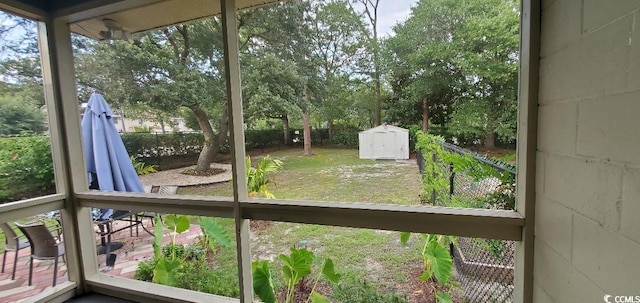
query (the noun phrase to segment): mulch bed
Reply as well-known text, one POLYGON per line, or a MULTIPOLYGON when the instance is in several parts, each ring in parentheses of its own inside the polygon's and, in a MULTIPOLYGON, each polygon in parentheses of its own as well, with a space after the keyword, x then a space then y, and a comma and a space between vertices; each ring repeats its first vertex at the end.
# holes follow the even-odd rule
POLYGON ((225 172, 225 170, 224 169, 216 168, 212 168, 202 171, 198 171, 197 172, 195 168, 191 168, 183 171, 181 173, 186 175, 195 176, 211 176, 219 174, 225 172))
MULTIPOLYGON (((427 303, 436 302, 435 297, 435 290, 445 290, 435 282, 431 281, 420 281, 420 277, 424 271, 423 264, 416 262, 411 262, 414 263, 411 267, 407 280, 404 285, 399 285, 398 288, 399 292, 406 292, 408 302, 415 303, 427 303)), ((454 302, 458 303, 463 302, 458 293, 454 290, 451 294, 454 302)))
POLYGON ((258 220, 251 220, 250 223, 250 230, 252 233, 259 234, 271 226, 273 223, 272 221, 258 220))
MULTIPOLYGON (((296 287, 293 298, 292 302, 307 302, 307 300, 312 291, 313 283, 310 279, 305 279, 305 283, 299 283, 296 287)), ((325 283, 319 282, 315 288, 315 292, 321 294, 327 298, 331 296, 331 287, 325 283)), ((277 292, 276 297, 279 298, 278 302, 285 302, 287 290, 286 287, 281 287, 277 292)))

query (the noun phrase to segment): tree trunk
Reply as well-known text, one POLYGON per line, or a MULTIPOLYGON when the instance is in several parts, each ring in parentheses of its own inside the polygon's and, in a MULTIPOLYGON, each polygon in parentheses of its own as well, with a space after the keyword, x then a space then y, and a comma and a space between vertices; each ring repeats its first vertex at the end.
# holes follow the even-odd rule
POLYGON ((495 148, 495 143, 496 135, 495 131, 488 131, 488 133, 486 135, 484 143, 484 147, 487 149, 491 149, 495 148))
POLYGON ((196 171, 202 172, 209 169, 212 161, 212 154, 214 151, 214 143, 215 135, 212 128, 210 123, 208 117, 204 111, 198 107, 190 107, 197 119, 199 125, 202 131, 204 137, 204 141, 202 149, 199 155, 196 167, 196 171))
POLYGON ((125 118, 125 114, 123 109, 120 109, 120 113, 121 117, 120 119, 122 127, 122 131, 123 133, 127 133, 127 131, 124 119, 125 118))
POLYGON ((304 146, 304 155, 306 156, 310 156, 312 155, 311 146, 311 134, 310 115, 309 113, 307 109, 307 111, 303 111, 303 122, 304 130, 303 128, 304 146))
POLYGON ((162 134, 166 134, 166 132, 164 120, 162 117, 158 117, 158 119, 161 129, 162 134))
POLYGON ((332 130, 334 129, 333 120, 331 119, 330 118, 327 122, 328 136, 329 142, 332 142, 333 138, 334 131, 332 130))
POLYGON ((303 116, 303 132, 304 156, 312 156, 311 145, 311 134, 310 115, 309 110, 310 112, 310 105, 308 99, 307 89, 306 84, 303 91, 303 99, 306 105, 302 108, 303 116))
POLYGON ((284 145, 287 146, 291 145, 292 142, 291 139, 290 129, 288 116, 287 115, 283 115, 281 119, 282 119, 283 128, 284 140, 284 145))
POLYGON ((227 141, 228 137, 228 111, 225 105, 222 115, 219 128, 220 128, 219 132, 216 136, 216 141, 212 148, 212 150, 209 155, 210 159, 210 163, 214 161, 219 153, 220 147, 224 145, 227 141))
POLYGON ((423 113, 422 130, 424 133, 428 133, 429 113, 428 99, 429 98, 425 97, 423 99, 423 113))

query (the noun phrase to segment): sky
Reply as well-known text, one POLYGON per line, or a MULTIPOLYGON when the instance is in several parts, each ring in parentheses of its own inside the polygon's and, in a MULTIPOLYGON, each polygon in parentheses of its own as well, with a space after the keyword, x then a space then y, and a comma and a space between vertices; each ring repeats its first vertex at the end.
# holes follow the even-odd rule
POLYGON ((409 16, 411 6, 415 6, 418 0, 380 0, 378 11, 378 16, 379 20, 378 29, 381 37, 384 36, 388 36, 392 34, 392 29, 395 24, 405 21, 409 16))

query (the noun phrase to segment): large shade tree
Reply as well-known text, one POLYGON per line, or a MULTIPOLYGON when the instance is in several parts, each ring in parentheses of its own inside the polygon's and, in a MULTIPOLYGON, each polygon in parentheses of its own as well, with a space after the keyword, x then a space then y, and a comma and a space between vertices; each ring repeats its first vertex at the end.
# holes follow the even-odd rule
POLYGON ((509 139, 515 136, 516 118, 515 120, 518 55, 518 9, 514 0, 489 0, 467 1, 441 0, 421 0, 412 10, 408 20, 394 28, 396 35, 387 41, 386 59, 391 63, 389 73, 394 94, 389 101, 389 119, 410 124, 417 124, 423 114, 422 105, 424 101, 428 102, 431 121, 440 124, 448 124, 448 129, 455 135, 485 137, 485 147, 493 147, 496 135, 509 139))
POLYGON ((195 169, 199 171, 207 170, 227 138, 227 124, 228 114, 225 109, 224 77, 220 19, 214 17, 150 32, 132 41, 116 41, 94 44, 90 51, 77 53, 77 64, 80 83, 102 92, 117 105, 123 104, 145 106, 158 111, 178 113, 182 107, 189 109, 196 118, 205 140, 195 169))

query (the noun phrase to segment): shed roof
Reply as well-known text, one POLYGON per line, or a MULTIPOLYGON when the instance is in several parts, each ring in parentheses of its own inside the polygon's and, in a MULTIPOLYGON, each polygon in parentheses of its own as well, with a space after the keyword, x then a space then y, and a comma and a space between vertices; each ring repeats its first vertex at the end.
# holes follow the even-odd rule
POLYGON ((364 130, 359 133, 374 132, 388 131, 403 132, 408 132, 409 130, 407 129, 391 125, 383 124, 385 125, 381 125, 365 130, 364 130))

